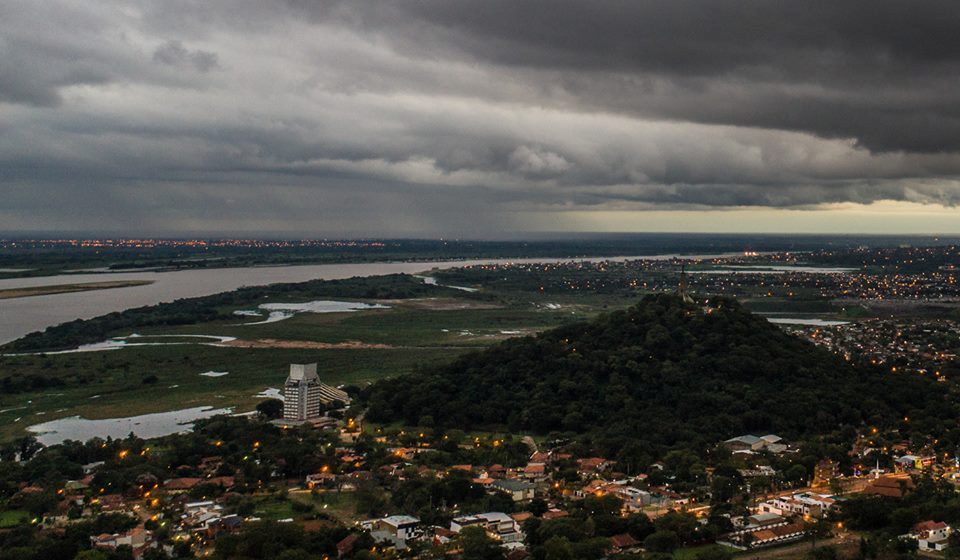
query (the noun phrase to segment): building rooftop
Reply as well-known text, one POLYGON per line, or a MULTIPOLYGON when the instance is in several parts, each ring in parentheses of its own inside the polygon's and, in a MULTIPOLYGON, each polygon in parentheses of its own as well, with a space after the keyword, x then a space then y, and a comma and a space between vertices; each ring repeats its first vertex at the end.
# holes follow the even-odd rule
POLYGON ((419 519, 408 515, 392 515, 382 519, 382 521, 396 527, 418 524, 420 521, 419 519))
POLYGON ((290 371, 288 377, 288 382, 295 381, 308 381, 319 380, 317 373, 317 363, 312 363, 308 364, 290 364, 290 371))
POLYGON ((493 482, 493 486, 508 491, 516 491, 527 490, 535 488, 535 485, 526 481, 510 479, 500 479, 493 482))
POLYGON ((758 443, 762 440, 759 437, 751 435, 743 435, 726 440, 725 443, 741 443, 749 445, 753 445, 758 443))

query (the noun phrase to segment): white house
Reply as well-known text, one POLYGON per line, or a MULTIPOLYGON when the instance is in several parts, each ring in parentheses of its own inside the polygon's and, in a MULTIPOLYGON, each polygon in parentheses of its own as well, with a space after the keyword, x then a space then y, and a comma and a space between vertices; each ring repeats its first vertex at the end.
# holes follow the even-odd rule
POLYGON ((909 537, 918 539, 918 548, 921 550, 935 550, 940 551, 947 548, 949 536, 952 532, 952 528, 944 522, 925 521, 914 526, 909 537))
POLYGON ((451 522, 450 530, 459 534, 463 528, 471 526, 478 526, 483 528, 489 536, 506 544, 523 542, 524 535, 518 523, 510 516, 501 512, 490 512, 454 518, 451 522))
POLYGON ((759 505, 759 512, 764 513, 771 513, 779 515, 789 515, 793 514, 819 517, 831 511, 836 507, 837 501, 830 495, 809 492, 781 496, 765 501, 759 505))
POLYGON ((374 533, 382 532, 390 535, 398 540, 403 542, 420 536, 421 532, 419 519, 408 515, 393 515, 384 518, 369 520, 361 522, 361 527, 374 533))

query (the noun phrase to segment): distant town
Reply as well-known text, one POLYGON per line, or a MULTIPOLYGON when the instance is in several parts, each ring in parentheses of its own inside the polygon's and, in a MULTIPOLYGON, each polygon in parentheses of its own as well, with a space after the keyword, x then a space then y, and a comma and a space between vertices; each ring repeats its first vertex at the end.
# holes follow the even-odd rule
MULTIPOLYGON (((960 433, 943 402, 955 401, 960 347, 958 249, 950 247, 849 248, 800 252, 744 252, 723 256, 465 265, 418 275, 297 284, 151 307, 139 312, 61 327, 15 342, 3 359, 5 389, 11 396, 6 442, 0 447, 0 558, 56 558, 88 560, 203 558, 428 558, 716 560, 785 558, 846 559, 954 558, 960 547, 954 525, 960 521, 960 433), (414 413, 415 422, 368 420, 372 382, 425 368, 412 359, 398 372, 386 357, 402 350, 421 360, 426 348, 449 360, 483 350, 610 315, 650 294, 663 294, 705 321, 731 301, 847 365, 892 378, 930 380, 935 390, 898 395, 921 413, 889 419, 878 403, 848 402, 864 411, 857 422, 792 390, 762 396, 766 402, 789 401, 810 423, 841 422, 800 438, 759 428, 778 419, 747 411, 757 431, 690 424, 669 445, 600 451, 587 427, 590 410, 562 417, 563 430, 455 429, 441 419, 414 413), (67 409, 33 407, 50 390, 79 391, 81 407, 95 401, 130 407, 92 377, 71 377, 98 367, 127 373, 132 368, 120 360, 134 360, 134 370, 161 365, 119 387, 115 395, 165 388, 175 403, 194 394, 215 403, 248 366, 258 376, 245 384, 247 404, 192 421, 193 429, 156 437, 102 437, 44 445, 20 432, 28 416, 65 416, 67 409), (234 360, 199 375, 195 356, 234 360), (377 375, 358 379, 341 364, 369 363, 377 375), (328 297, 354 300, 326 315, 307 303, 337 304, 328 297), (38 373, 46 369, 59 381, 46 387, 38 373), (328 363, 339 352, 352 352, 347 361, 328 363), (186 363, 190 374, 167 374, 186 363)), ((153 240, 83 241, 83 247, 151 248, 153 240)), ((703 343, 665 327, 658 342, 648 332, 645 344, 703 343)), ((502 396, 521 389, 500 383, 491 365, 483 391, 502 396)), ((562 381, 554 392, 575 400, 582 387, 562 381)), ((425 384, 423 394, 443 394, 425 384)))
MULTIPOLYGON (((697 558, 727 557, 746 551, 763 558, 764 551, 807 546, 811 538, 839 545, 861 539, 849 531, 859 523, 843 505, 872 498, 907 502, 934 486, 953 494, 960 483, 960 458, 887 438, 896 434, 860 433, 841 451, 842 461, 824 455, 811 464, 813 447, 797 445, 774 434, 733 436, 706 451, 712 463, 698 463, 696 458, 673 452, 650 464, 626 467, 606 457, 581 454, 563 442, 502 435, 370 427, 351 407, 348 392, 325 384, 317 377, 317 364, 292 364, 280 399, 261 402, 254 418, 202 422, 193 436, 170 436, 152 443, 133 437, 122 440, 91 440, 44 453, 38 448, 4 449, 4 463, 57 469, 18 484, 28 471, 7 468, 4 483, 15 487, 3 518, 23 514, 50 539, 67 537, 74 527, 105 527, 79 547, 105 553, 104 558, 143 558, 232 557, 221 552, 242 545, 244 531, 269 523, 296 526, 301 539, 322 534, 329 547, 317 558, 466 557, 478 547, 512 560, 530 557, 530 545, 589 521, 594 537, 580 542, 563 539, 575 558, 626 558, 694 546, 697 558), (346 501, 357 505, 355 514, 331 513, 346 501), (223 430, 243 434, 234 441, 216 438, 223 430), (267 520, 256 513, 264 503, 271 504, 267 520), (62 480, 54 474, 74 472, 79 476, 62 480), (430 513, 426 519, 414 513, 424 506, 430 513), (71 466, 83 457, 100 459, 71 466), (300 448, 307 456, 290 456, 300 448), (401 493, 414 502, 395 499, 401 493)), ((898 537, 904 549, 943 554, 953 543, 953 527, 936 518, 918 518, 898 537)))

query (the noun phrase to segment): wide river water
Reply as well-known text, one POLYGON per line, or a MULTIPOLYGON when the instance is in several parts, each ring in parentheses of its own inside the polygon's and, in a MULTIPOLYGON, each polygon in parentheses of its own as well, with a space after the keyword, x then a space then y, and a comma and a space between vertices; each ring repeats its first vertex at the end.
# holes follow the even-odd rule
MULTIPOLYGON (((200 269, 165 272, 90 273, 0 280, 0 290, 5 289, 102 281, 149 280, 153 284, 120 288, 0 300, 0 344, 11 341, 31 332, 76 319, 86 319, 112 312, 184 298, 201 296, 234 290, 241 287, 322 279, 328 280, 399 273, 416 273, 434 269, 444 269, 477 264, 535 263, 619 261, 636 259, 668 260, 682 255, 668 255, 588 258, 558 258, 499 259, 422 262, 399 262, 200 269)), ((728 253, 712 255, 683 255, 682 258, 710 258, 737 255, 728 253)))

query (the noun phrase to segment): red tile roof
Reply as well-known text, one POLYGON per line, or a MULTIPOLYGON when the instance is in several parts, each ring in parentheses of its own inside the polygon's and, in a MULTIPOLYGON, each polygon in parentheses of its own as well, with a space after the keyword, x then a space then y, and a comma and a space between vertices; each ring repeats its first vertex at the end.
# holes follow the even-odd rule
POLYGON ((203 480, 199 478, 177 478, 166 481, 163 485, 163 487, 168 490, 188 490, 192 488, 203 480))
POLYGON ((638 541, 630 535, 626 533, 623 534, 615 535, 610 538, 612 546, 619 549, 623 549, 633 547, 639 545, 639 541, 638 541))

